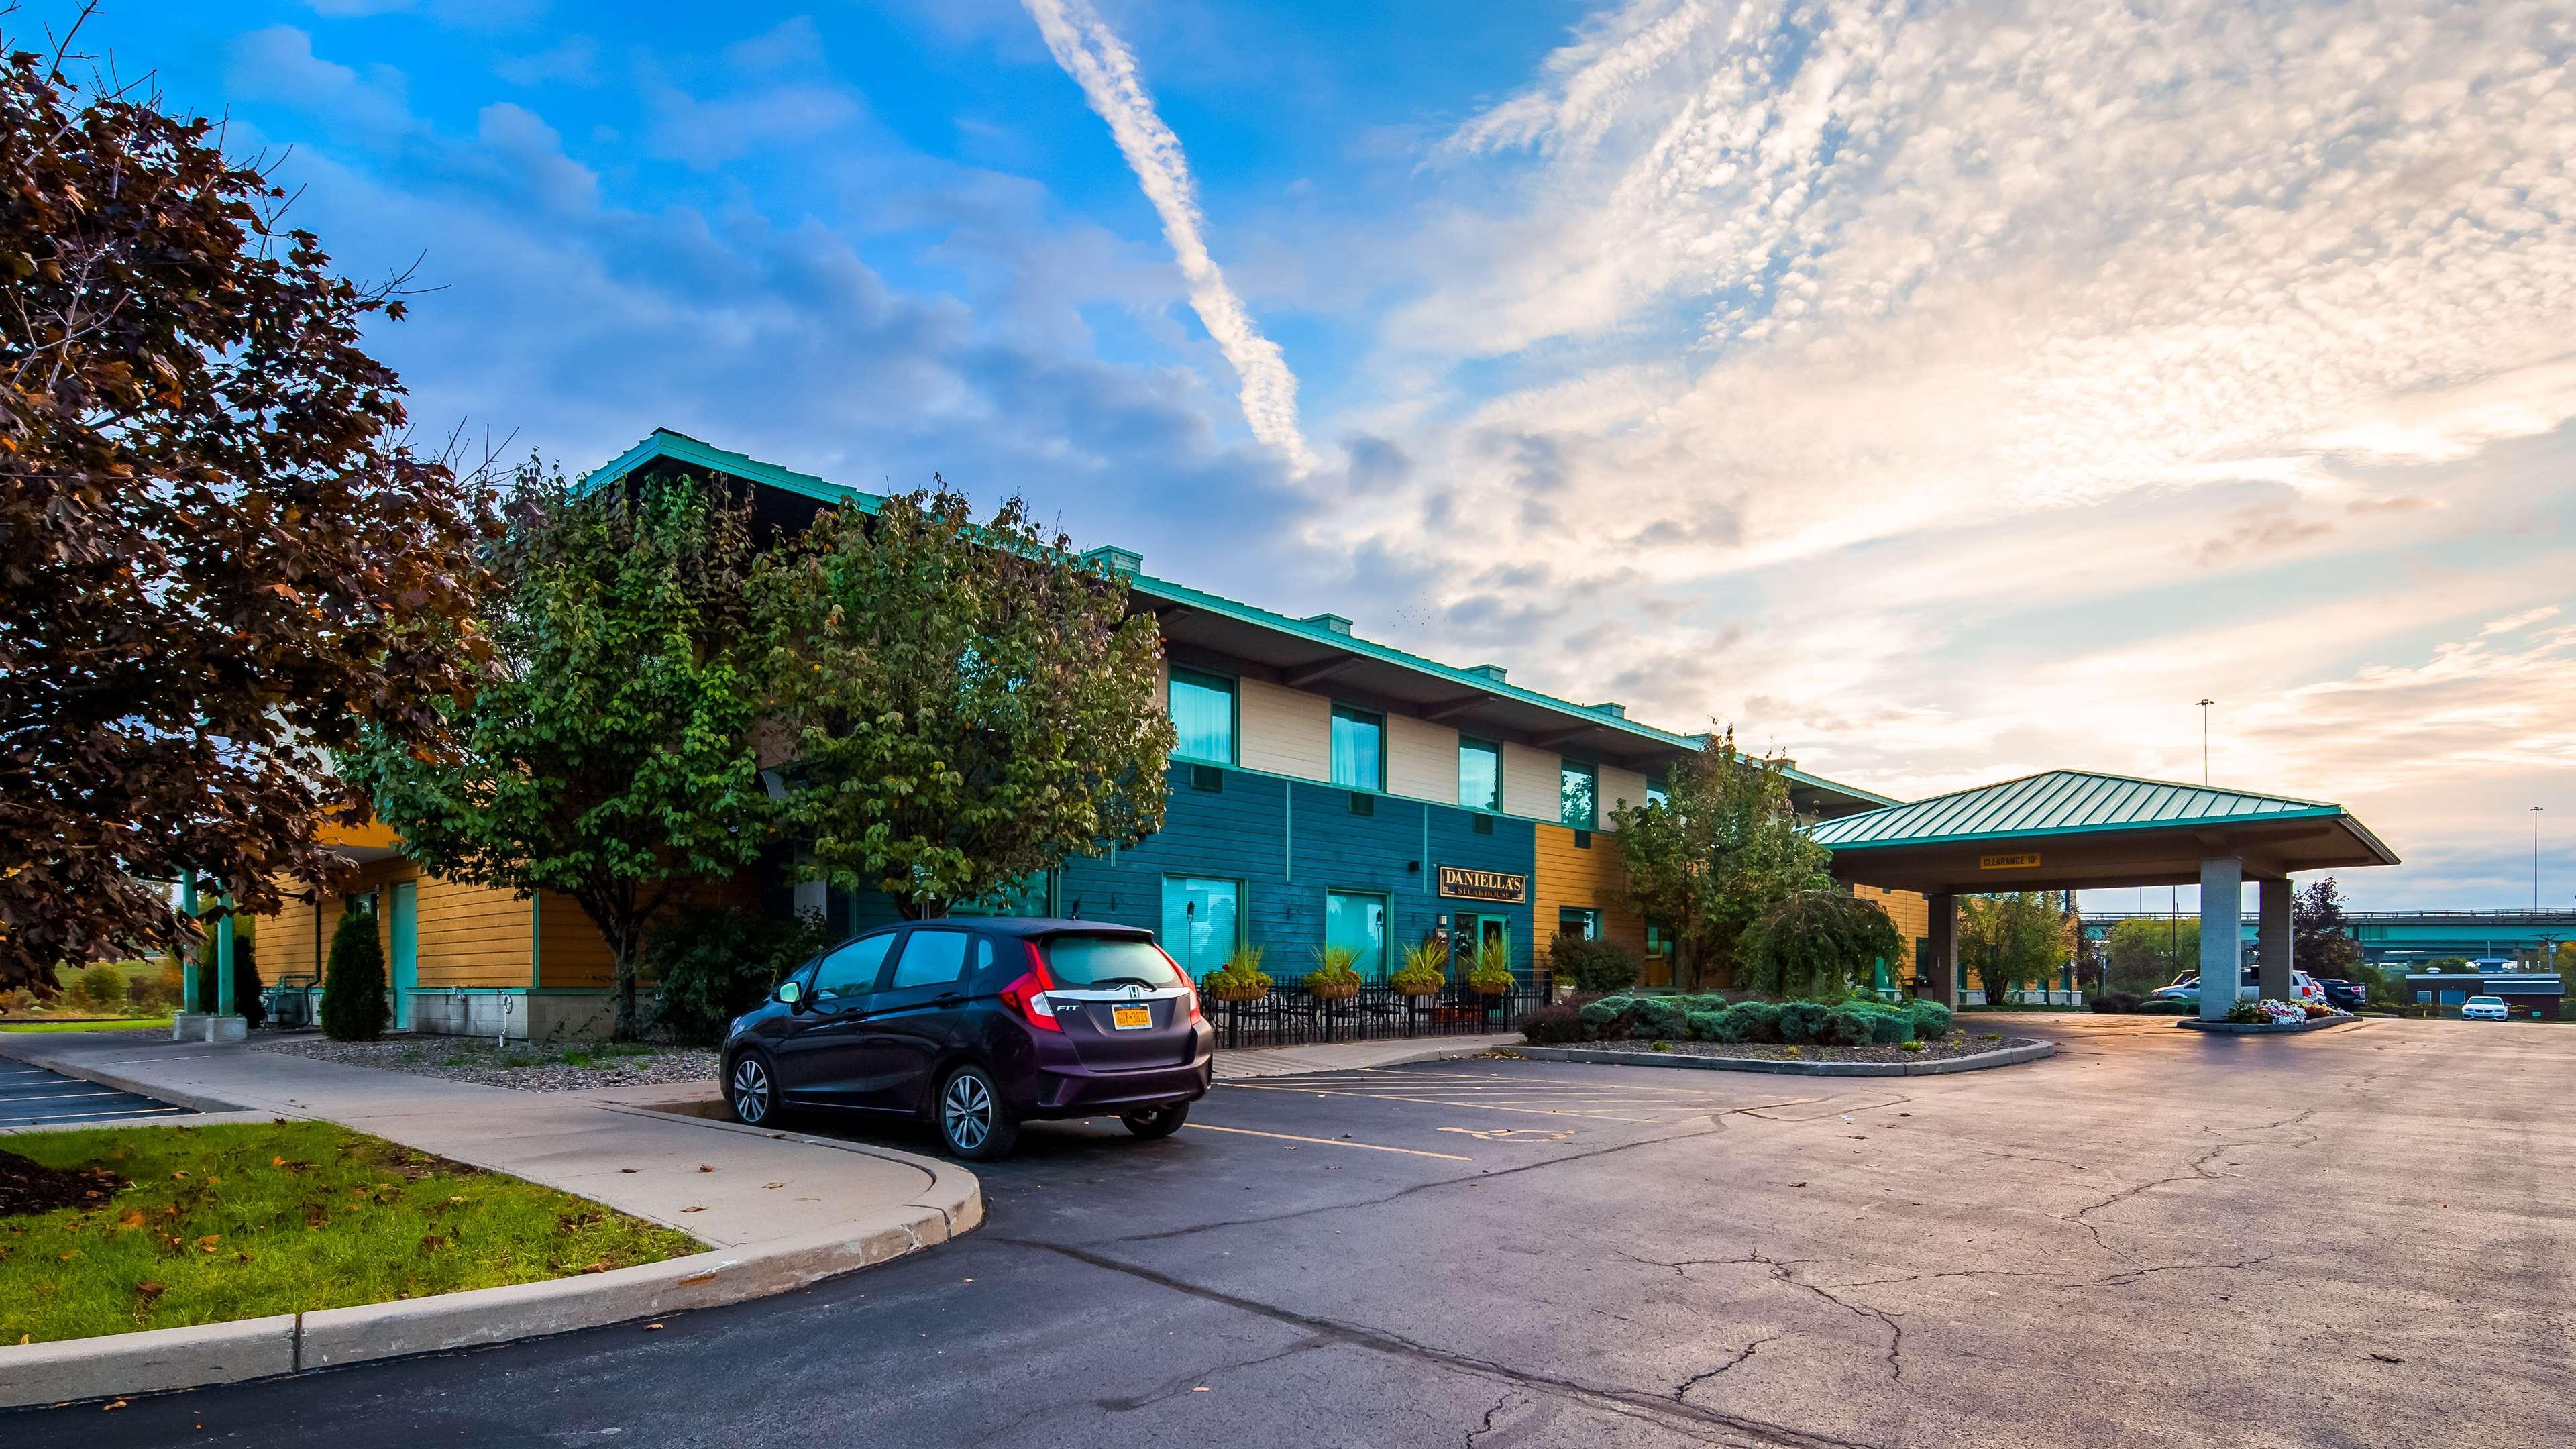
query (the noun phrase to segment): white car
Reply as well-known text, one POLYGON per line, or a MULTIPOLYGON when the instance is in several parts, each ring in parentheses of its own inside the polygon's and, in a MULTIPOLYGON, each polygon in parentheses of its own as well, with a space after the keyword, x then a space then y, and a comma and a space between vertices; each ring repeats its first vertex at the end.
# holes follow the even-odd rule
MULTIPOLYGON (((2290 999, 2303 1003, 2330 1004, 2322 987, 2307 972, 2294 970, 2290 999)), ((2152 998, 2198 1001, 2200 978, 2198 974, 2186 974, 2173 984, 2150 993, 2152 998)), ((2256 967, 2244 967, 2237 995, 2239 1000, 2254 1000, 2259 998, 2260 990, 2256 967)))
POLYGON ((2461 1009, 2461 1019, 2466 1020, 2484 1020, 2503 1021, 2508 1019, 2508 1010, 2501 997, 2490 995, 2471 996, 2461 1009))

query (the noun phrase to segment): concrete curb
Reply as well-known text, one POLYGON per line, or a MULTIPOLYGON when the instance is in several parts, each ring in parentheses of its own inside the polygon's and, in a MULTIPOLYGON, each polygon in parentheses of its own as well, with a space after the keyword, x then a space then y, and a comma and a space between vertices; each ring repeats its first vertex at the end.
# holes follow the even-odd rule
MULTIPOLYGON (((28 1345, 0 1345, 0 1408, 30 1407, 271 1378, 361 1362, 486 1346, 775 1295, 945 1242, 983 1223, 980 1180, 956 1164, 881 1148, 790 1132, 696 1119, 698 1125, 767 1136, 899 1162, 925 1173, 930 1186, 898 1206, 830 1229, 750 1246, 714 1250, 619 1270, 404 1301, 28 1345)), ((605 1110, 642 1113, 650 1109, 610 1106, 605 1110)))
POLYGON ((1941 1075, 2013 1065, 2054 1055, 2057 1044, 2042 1041, 1944 1060, 1913 1062, 1807 1062, 1611 1050, 1595 1048, 1522 1046, 1507 1049, 1532 1060, 1817 1076, 1878 1077, 1941 1075))

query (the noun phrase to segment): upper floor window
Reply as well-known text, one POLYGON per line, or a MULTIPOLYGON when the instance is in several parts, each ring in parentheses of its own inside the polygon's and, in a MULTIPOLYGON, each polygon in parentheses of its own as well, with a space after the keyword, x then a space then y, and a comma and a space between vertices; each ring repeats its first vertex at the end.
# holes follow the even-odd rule
POLYGON ((1458 782, 1458 804, 1477 810, 1499 812, 1501 808, 1501 749, 1494 743, 1462 736, 1459 745, 1458 782))
POLYGON ((1368 791, 1382 791, 1384 722, 1378 714, 1337 704, 1332 708, 1330 728, 1330 783, 1368 791))
POLYGON ((1669 794, 1665 781, 1658 779, 1649 779, 1646 788, 1646 804, 1662 804, 1668 802, 1669 794))
POLYGON ((1235 748, 1236 717, 1234 681, 1225 678, 1176 668, 1170 674, 1169 707, 1176 734, 1173 758, 1230 766, 1236 763, 1235 748))
POLYGON ((1581 830, 1591 830, 1597 827, 1597 772, 1595 766, 1567 761, 1561 763, 1561 824, 1581 830))

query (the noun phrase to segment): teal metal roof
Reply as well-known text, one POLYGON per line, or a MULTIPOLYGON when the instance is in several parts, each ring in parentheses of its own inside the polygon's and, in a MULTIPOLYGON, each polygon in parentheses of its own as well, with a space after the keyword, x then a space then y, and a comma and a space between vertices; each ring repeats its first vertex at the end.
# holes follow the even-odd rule
MULTIPOLYGON (((1291 617, 1177 583, 1137 573, 1131 582, 1141 592, 1436 677, 1471 690, 1552 710, 1569 718, 1683 751, 1699 751, 1703 736, 1671 733, 1597 708, 1530 691, 1475 671, 1456 668, 1330 628, 1319 622, 1291 617)), ((851 503, 872 514, 882 506, 882 497, 723 450, 670 429, 660 429, 583 479, 582 487, 594 487, 618 480, 651 462, 667 458, 775 487, 827 503, 851 503)), ((1885 805, 1896 805, 1894 798, 1790 768, 1783 772, 1793 783, 1885 805)))
POLYGON ((1811 837, 1837 851, 2148 829, 2180 829, 2335 816, 2393 864, 2395 858, 2338 804, 2074 770, 2057 770, 1823 822, 1809 829, 1811 837))

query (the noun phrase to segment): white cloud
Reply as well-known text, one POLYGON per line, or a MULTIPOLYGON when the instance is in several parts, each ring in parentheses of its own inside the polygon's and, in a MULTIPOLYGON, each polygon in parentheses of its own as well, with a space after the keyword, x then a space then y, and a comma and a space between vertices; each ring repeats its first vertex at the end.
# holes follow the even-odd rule
POLYGON ((1161 119, 1141 79, 1135 57, 1086 0, 1024 0, 1060 67, 1079 84, 1093 110, 1106 121, 1120 150, 1158 214, 1200 320, 1238 375, 1242 408, 1253 435, 1283 452, 1301 474, 1318 465, 1299 428, 1296 380, 1277 345, 1263 335, 1209 253, 1195 186, 1179 139, 1161 119))

